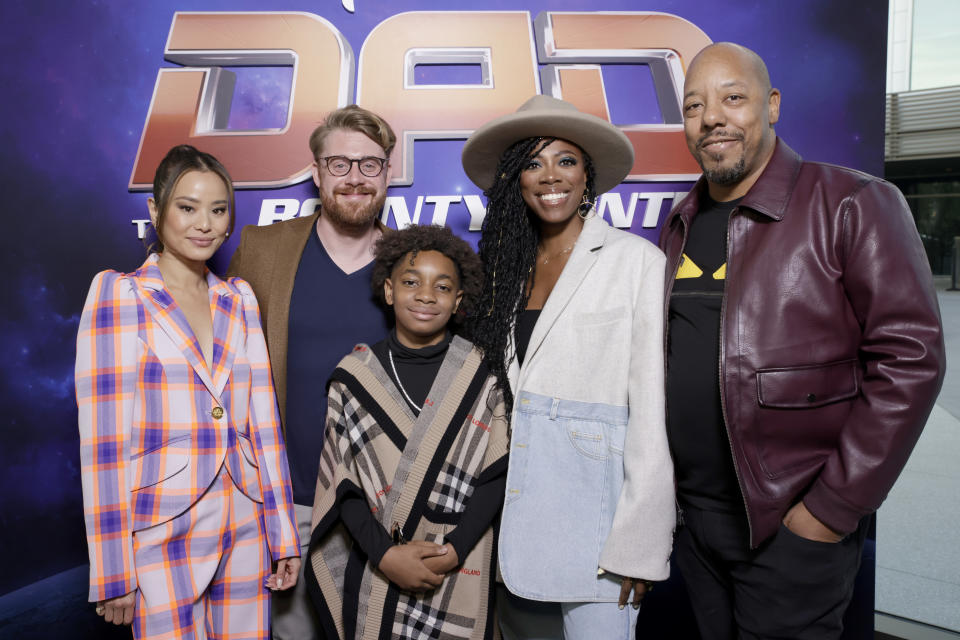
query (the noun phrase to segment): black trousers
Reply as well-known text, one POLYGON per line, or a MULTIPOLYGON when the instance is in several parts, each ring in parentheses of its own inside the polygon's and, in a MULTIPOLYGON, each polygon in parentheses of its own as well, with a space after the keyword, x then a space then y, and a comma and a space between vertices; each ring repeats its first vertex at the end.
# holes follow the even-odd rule
POLYGON ((746 516, 705 511, 684 506, 684 524, 678 531, 676 561, 685 580, 703 640, 758 640, 762 639, 827 640, 840 638, 844 613, 851 599, 866 534, 866 523, 862 521, 857 531, 835 544, 806 540, 781 525, 776 535, 756 549, 750 549, 746 516))

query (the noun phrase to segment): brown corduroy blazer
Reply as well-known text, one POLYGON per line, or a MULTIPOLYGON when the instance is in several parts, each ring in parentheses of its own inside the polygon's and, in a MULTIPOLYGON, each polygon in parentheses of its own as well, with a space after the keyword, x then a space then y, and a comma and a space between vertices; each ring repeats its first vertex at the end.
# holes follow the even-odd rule
MULTIPOLYGON (((308 217, 299 217, 265 226, 247 225, 242 229, 240 243, 233 256, 227 270, 227 275, 241 277, 250 284, 258 301, 269 354, 271 368, 278 401, 282 427, 286 438, 286 409, 289 308, 296 275, 305 246, 311 234, 315 232, 316 224, 321 212, 319 211, 308 217)), ((377 218, 375 224, 383 234, 391 231, 377 218)))
POLYGON ((265 226, 247 225, 242 229, 240 243, 232 258, 227 271, 228 276, 239 276, 251 285, 259 304, 262 325, 265 332, 272 373, 276 389, 281 421, 285 436, 286 390, 289 307, 296 274, 307 240, 314 231, 320 211, 311 216, 301 217, 265 226))

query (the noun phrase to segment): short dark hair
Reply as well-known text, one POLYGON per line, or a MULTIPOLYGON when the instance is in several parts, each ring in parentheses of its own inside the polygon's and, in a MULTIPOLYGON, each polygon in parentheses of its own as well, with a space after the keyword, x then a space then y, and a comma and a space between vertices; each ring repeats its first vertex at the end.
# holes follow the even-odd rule
POLYGON ((332 131, 339 130, 355 131, 365 135, 380 146, 388 159, 396 143, 396 135, 388 123, 380 116, 368 110, 353 104, 330 112, 325 119, 324 123, 315 128, 309 139, 309 145, 315 161, 319 160, 325 139, 332 131))
POLYGON ((451 321, 458 326, 472 311, 480 292, 483 276, 483 268, 479 258, 468 243, 454 234, 446 227, 435 225, 411 225, 401 230, 385 233, 375 244, 375 261, 372 277, 372 287, 377 300, 384 306, 389 308, 384 297, 384 283, 391 275, 398 261, 408 254, 412 254, 413 259, 420 251, 437 251, 451 260, 456 267, 459 280, 459 288, 464 292, 457 312, 451 321))

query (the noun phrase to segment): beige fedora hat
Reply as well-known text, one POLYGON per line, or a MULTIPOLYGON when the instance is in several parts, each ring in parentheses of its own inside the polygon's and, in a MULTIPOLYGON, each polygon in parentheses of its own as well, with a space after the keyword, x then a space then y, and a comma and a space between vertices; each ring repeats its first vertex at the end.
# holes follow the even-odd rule
POLYGON ((601 118, 581 112, 568 102, 544 95, 536 95, 528 100, 513 113, 502 116, 482 125, 467 140, 462 151, 462 164, 467 175, 476 185, 485 190, 492 186, 497 165, 504 151, 520 140, 532 137, 555 137, 575 143, 591 157, 596 174, 595 187, 598 194, 606 192, 620 183, 634 165, 633 145, 622 131, 601 118))

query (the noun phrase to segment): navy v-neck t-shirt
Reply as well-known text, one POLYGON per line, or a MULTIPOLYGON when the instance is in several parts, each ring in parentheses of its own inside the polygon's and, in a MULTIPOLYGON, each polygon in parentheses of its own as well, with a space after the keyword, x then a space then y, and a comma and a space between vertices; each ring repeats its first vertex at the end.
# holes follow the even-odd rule
POLYGON ((323 444, 327 409, 326 383, 341 359, 359 343, 375 344, 388 334, 390 324, 384 311, 378 306, 371 288, 372 262, 350 274, 346 274, 332 261, 315 232, 311 234, 300 261, 291 296, 288 331, 286 423, 286 446, 292 481, 294 503, 302 505, 313 505, 320 456, 323 444))

